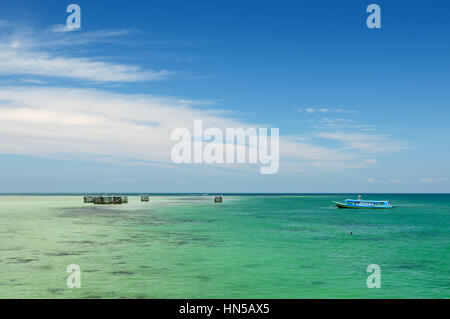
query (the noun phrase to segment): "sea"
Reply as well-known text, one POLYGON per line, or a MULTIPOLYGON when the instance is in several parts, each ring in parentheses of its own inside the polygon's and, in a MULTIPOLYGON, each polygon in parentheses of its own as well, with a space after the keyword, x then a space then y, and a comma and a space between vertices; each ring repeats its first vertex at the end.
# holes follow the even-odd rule
POLYGON ((223 194, 223 203, 214 203, 214 194, 151 194, 149 202, 141 202, 139 194, 129 194, 129 203, 121 205, 96 205, 83 203, 83 194, 2 194, 0 198, 0 298, 280 298, 450 298, 450 194, 366 194, 363 199, 390 200, 396 208, 383 210, 359 210, 337 209, 332 202, 355 197, 359 194, 223 194), (75 273, 79 287, 73 286, 75 273))

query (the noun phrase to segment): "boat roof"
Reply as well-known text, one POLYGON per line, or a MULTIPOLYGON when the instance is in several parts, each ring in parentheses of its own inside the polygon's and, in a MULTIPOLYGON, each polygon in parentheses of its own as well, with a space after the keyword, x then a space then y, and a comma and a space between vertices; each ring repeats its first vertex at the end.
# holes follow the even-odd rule
POLYGON ((358 200, 350 199, 346 199, 346 202, 364 202, 379 203, 384 203, 389 201, 385 201, 369 200, 358 200))

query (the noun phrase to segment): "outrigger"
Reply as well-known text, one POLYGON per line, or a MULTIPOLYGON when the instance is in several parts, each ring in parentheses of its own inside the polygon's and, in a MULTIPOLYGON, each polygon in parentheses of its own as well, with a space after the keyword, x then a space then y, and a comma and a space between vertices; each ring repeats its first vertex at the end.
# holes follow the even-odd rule
POLYGON ((363 200, 361 199, 361 195, 359 195, 357 200, 350 199, 346 199, 344 203, 338 202, 333 201, 333 202, 338 208, 357 209, 385 209, 394 208, 393 204, 392 206, 390 202, 391 201, 381 201, 367 200, 363 200))

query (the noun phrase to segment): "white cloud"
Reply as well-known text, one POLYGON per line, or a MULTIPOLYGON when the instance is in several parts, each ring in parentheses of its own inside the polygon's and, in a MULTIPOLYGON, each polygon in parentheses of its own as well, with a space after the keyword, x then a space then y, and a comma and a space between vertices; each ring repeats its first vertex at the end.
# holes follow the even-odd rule
POLYGON ((81 29, 73 28, 68 28, 67 25, 63 24, 59 24, 57 25, 51 26, 50 30, 53 32, 69 32, 78 31, 81 29))
POLYGON ((314 112, 323 113, 352 113, 355 111, 343 109, 339 109, 321 108, 305 108, 307 109, 296 108, 292 109, 297 112, 303 112, 303 110, 309 113, 316 113, 314 112))
POLYGON ((33 42, 33 46, 43 46, 47 47, 64 45, 71 46, 75 46, 86 45, 92 43, 98 43, 102 42, 122 44, 128 44, 122 37, 136 32, 134 29, 104 29, 89 31, 82 29, 67 28, 65 25, 56 25, 42 31, 40 37, 40 43, 33 42))
POLYGON ((46 84, 47 82, 41 80, 33 79, 20 79, 21 84, 22 83, 29 84, 46 84))
POLYGON ((65 154, 102 158, 115 158, 163 162, 168 162, 170 158, 170 134, 173 127, 191 127, 194 119, 205 118, 218 125, 221 120, 209 111, 196 111, 191 108, 193 101, 137 95, 131 96, 103 92, 97 90, 46 88, 0 88, 0 100, 8 102, 6 107, 0 107, 0 135, 2 139, 0 152, 44 156, 57 156, 65 154))
POLYGON ((0 46, 0 74, 32 75, 67 78, 103 82, 132 82, 150 80, 160 80, 166 78, 170 73, 164 70, 160 71, 143 70, 139 67, 98 61, 88 58, 78 58, 58 57, 47 53, 39 52, 29 52, 0 46))
MULTIPOLYGON (((228 127, 267 127, 235 120, 226 117, 227 112, 214 110, 196 109, 198 105, 208 103, 203 102, 146 95, 125 95, 90 89, 77 89, 34 87, 10 87, 0 89, 0 145, 0 153, 19 154, 48 157, 78 158, 102 161, 120 160, 135 165, 171 164, 170 151, 174 143, 170 138, 173 128, 184 127, 192 130, 194 120, 202 119, 205 127, 216 127, 224 129, 228 127)), ((319 169, 344 169, 364 166, 364 160, 354 152, 346 153, 336 149, 322 147, 290 137, 283 136, 280 140, 280 155, 282 160, 294 163, 298 166, 307 166, 319 169)))
POLYGON ((442 177, 438 178, 423 178, 419 180, 423 183, 434 183, 445 182, 446 180, 446 178, 442 177))
POLYGON ((412 146, 408 143, 392 139, 389 135, 381 134, 371 134, 356 132, 357 133, 339 132, 325 132, 317 134, 319 138, 335 140, 343 144, 346 148, 353 149, 375 153, 379 153, 397 151, 408 149, 412 146))
POLYGON ((402 183, 404 182, 403 179, 399 178, 391 178, 386 180, 380 179, 369 178, 368 177, 367 182, 372 183, 402 183))
POLYGON ((324 129, 348 130, 356 131, 355 130, 367 132, 369 131, 373 131, 376 129, 371 125, 363 124, 359 123, 355 123, 353 119, 347 118, 321 118, 319 121, 318 125, 316 125, 317 128, 324 129))

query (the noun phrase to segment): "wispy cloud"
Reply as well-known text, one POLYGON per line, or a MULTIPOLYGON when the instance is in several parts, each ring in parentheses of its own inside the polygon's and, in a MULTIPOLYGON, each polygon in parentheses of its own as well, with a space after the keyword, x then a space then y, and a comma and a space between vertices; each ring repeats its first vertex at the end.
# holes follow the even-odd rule
POLYGON ((351 113, 355 112, 352 110, 342 109, 322 108, 313 108, 307 107, 309 108, 294 108, 293 110, 300 113, 304 112, 309 113, 351 113))
POLYGON ((47 82, 41 80, 33 79, 20 79, 20 83, 31 84, 35 84, 33 85, 39 84, 44 85, 42 84, 47 84, 47 82))
POLYGON ((164 70, 160 71, 142 70, 140 67, 103 62, 88 58, 79 58, 59 57, 47 53, 24 51, 17 49, 7 48, 0 46, 0 74, 13 75, 30 75, 68 78, 84 80, 102 82, 132 82, 149 80, 160 80, 165 78, 171 73, 164 70))
POLYGON ((399 151, 411 148, 411 144, 406 142, 396 140, 392 138, 388 135, 382 134, 371 134, 356 132, 357 133, 347 132, 323 132, 316 135, 319 137, 325 139, 335 140, 341 143, 345 147, 351 149, 355 149, 363 151, 367 151, 373 153, 381 153, 386 152, 399 151))
POLYGON ((53 32, 58 32, 56 33, 63 32, 72 32, 79 31, 79 29, 75 28, 68 28, 67 25, 59 24, 58 25, 54 25, 50 27, 50 30, 53 32))
POLYGON ((103 30, 81 33, 84 32, 58 34, 62 32, 45 32, 41 34, 29 28, 17 26, 13 24, 0 29, 0 75, 28 75, 74 79, 99 82, 127 82, 152 81, 165 79, 172 73, 166 70, 158 70, 144 69, 138 66, 101 61, 100 59, 91 57, 76 57, 49 51, 49 47, 56 47, 66 44, 89 43, 126 34, 128 30, 113 31, 109 30, 103 30))
POLYGON ((404 183, 404 180, 400 178, 381 179, 370 178, 368 178, 367 181, 369 183, 393 183, 397 184, 400 183, 404 183))
POLYGON ((105 43, 128 44, 124 37, 137 32, 135 29, 105 29, 86 31, 83 29, 78 29, 68 28, 64 25, 55 25, 41 32, 40 40, 45 47, 61 45, 74 46, 87 45, 93 43, 105 43))
POLYGON ((447 179, 443 177, 435 178, 430 177, 428 178, 424 178, 420 179, 420 182, 425 183, 436 183, 445 182, 446 180, 447 179))
POLYGON ((347 118, 321 118, 318 122, 317 126, 318 128, 335 129, 347 129, 365 131, 375 131, 375 129, 373 125, 357 123, 355 123, 353 119, 347 118))

